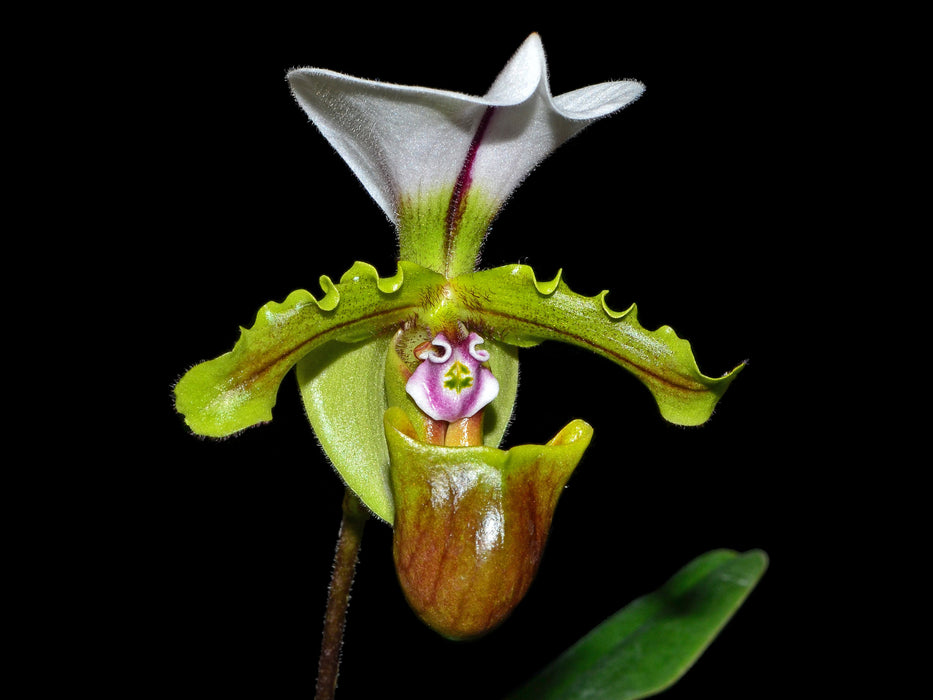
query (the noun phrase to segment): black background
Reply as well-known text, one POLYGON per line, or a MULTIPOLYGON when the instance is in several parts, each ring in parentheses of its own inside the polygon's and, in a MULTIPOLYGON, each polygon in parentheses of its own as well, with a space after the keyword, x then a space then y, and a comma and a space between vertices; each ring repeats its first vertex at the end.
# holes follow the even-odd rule
MULTIPOLYGON (((307 10, 281 13, 159 14, 137 17, 122 24, 113 89, 127 98, 108 115, 121 146, 115 161, 130 239, 145 244, 126 248, 128 279, 145 300, 146 394, 154 411, 117 482, 121 500, 107 521, 104 550, 119 572, 98 587, 127 696, 142 692, 271 697, 310 697, 343 487, 313 439, 291 375, 282 384, 273 422, 223 442, 193 438, 172 408, 171 386, 189 366, 228 350, 262 304, 304 287, 317 294, 320 274, 337 278, 357 259, 373 263, 384 276, 396 269, 393 227, 293 101, 284 78, 292 66, 324 67, 368 78, 482 94, 531 30, 542 34, 554 94, 604 80, 634 78, 648 86, 644 97, 621 113, 592 125, 539 166, 513 196, 495 223, 484 250, 483 267, 523 261, 548 280, 561 268, 571 289, 587 295, 610 289, 609 303, 620 310, 637 301, 643 326, 670 325, 693 345, 701 370, 715 376, 749 360, 708 424, 691 430, 668 425, 659 417, 649 393, 621 369, 577 349, 548 343, 522 353, 522 382, 507 445, 545 441, 573 417, 595 426, 594 441, 561 499, 541 570, 526 599, 502 627, 476 643, 449 643, 424 627, 407 608, 394 577, 389 527, 369 522, 353 592, 338 698, 398 692, 405 698, 496 698, 508 691, 614 611, 659 586, 689 560, 714 548, 765 549, 772 562, 759 587, 694 668, 664 698, 760 698, 789 683, 806 655, 791 640, 808 637, 806 617, 794 605, 811 539, 812 484, 828 447, 815 441, 806 398, 796 393, 796 338, 808 317, 799 309, 812 269, 798 254, 813 233, 799 224, 814 194, 799 174, 822 166, 803 157, 804 119, 797 90, 800 56, 811 44, 806 23, 764 13, 589 11, 581 19, 543 10, 510 22, 465 5, 461 14, 417 23, 414 8, 398 7, 387 18, 356 8, 334 17, 307 10)), ((82 670, 92 676, 112 665, 102 658, 82 670)))

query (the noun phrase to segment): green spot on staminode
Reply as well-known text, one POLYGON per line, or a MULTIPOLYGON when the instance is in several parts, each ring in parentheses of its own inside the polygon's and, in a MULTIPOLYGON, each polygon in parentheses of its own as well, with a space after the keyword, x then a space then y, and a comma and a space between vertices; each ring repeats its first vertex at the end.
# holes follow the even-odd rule
POLYGON ((445 374, 444 387, 455 391, 459 394, 462 390, 471 386, 473 382, 470 369, 457 360, 445 374))

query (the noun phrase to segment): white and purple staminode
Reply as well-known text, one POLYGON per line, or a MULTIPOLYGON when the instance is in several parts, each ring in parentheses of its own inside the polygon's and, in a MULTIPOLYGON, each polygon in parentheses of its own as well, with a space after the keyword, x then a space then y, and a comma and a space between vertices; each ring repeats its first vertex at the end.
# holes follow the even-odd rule
POLYGON ((444 333, 440 333, 431 341, 432 347, 421 352, 418 356, 423 361, 408 380, 406 390, 421 410, 433 419, 451 422, 470 417, 486 406, 498 395, 499 385, 491 370, 481 365, 491 357, 488 352, 477 347, 484 339, 473 331, 467 338, 454 346, 444 333))

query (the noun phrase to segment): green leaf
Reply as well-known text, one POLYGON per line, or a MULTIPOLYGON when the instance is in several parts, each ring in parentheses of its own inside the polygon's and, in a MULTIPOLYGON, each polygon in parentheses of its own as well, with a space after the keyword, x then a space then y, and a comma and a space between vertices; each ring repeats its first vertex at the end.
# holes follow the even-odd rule
POLYGON ((507 700, 632 700, 657 694, 677 681, 699 657, 747 597, 767 568, 767 555, 758 549, 741 555, 728 550, 715 550, 699 557, 682 569, 659 590, 636 600, 589 633, 546 668, 529 683, 510 696, 507 700))
POLYGON ((401 262, 395 277, 380 279, 374 267, 358 262, 343 275, 336 286, 326 275, 319 280, 325 295, 319 300, 304 290, 293 292, 282 304, 271 302, 260 309, 253 327, 241 330, 241 336, 232 351, 189 370, 175 386, 176 407, 194 433, 220 438, 271 419, 278 388, 284 375, 305 355, 330 341, 362 341, 392 325, 399 324, 417 312, 425 287, 438 284, 439 275, 409 263, 401 262))
POLYGON ((463 275, 450 281, 455 295, 470 313, 464 320, 475 327, 493 329, 492 338, 522 347, 535 345, 545 340, 557 340, 589 349, 609 359, 633 373, 653 394, 663 417, 670 422, 682 425, 699 425, 708 419, 720 397, 744 365, 740 364, 727 374, 718 378, 708 377, 699 371, 689 343, 681 338, 667 325, 653 331, 646 331, 638 322, 634 305, 624 312, 613 311, 605 303, 605 291, 593 297, 585 297, 570 291, 559 275, 551 282, 539 283, 530 267, 515 265, 463 275))

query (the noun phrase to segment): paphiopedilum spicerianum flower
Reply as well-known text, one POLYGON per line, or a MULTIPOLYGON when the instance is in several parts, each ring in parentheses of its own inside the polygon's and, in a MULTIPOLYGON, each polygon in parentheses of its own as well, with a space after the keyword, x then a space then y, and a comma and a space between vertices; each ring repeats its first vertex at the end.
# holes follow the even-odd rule
POLYGON ((636 81, 607 82, 553 97, 549 87, 543 50, 536 34, 521 46, 483 97, 369 81, 319 69, 296 69, 287 76, 297 101, 396 226, 400 259, 394 276, 381 277, 372 266, 358 261, 337 282, 321 277, 322 297, 296 290, 281 303, 268 303, 229 353, 194 367, 176 385, 176 407, 196 434, 223 437, 270 419, 280 381, 295 366, 306 413, 324 450, 347 485, 375 515, 395 527, 396 563, 410 603, 429 624, 450 637, 474 636, 498 623, 516 603, 533 575, 559 493, 589 441, 590 427, 576 420, 546 445, 498 449, 515 402, 519 350, 552 339, 588 348, 630 371, 650 389, 665 420, 684 425, 703 424, 740 367, 717 379, 700 373, 688 344, 666 326, 651 332, 639 326, 635 308, 614 312, 604 302, 605 292, 588 298, 571 292, 560 276, 543 283, 523 264, 478 270, 478 252, 494 216, 519 183, 547 154, 587 125, 635 101, 644 88, 636 81))

